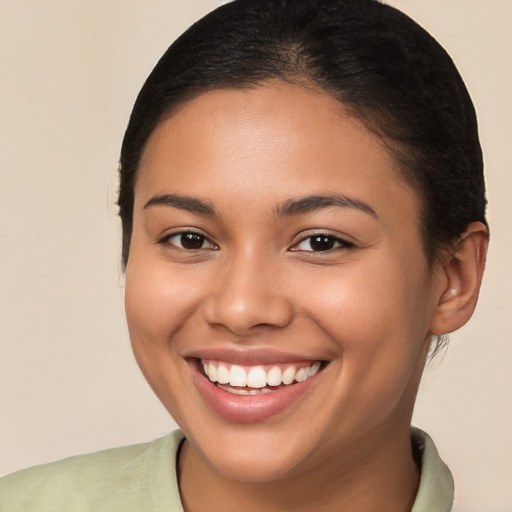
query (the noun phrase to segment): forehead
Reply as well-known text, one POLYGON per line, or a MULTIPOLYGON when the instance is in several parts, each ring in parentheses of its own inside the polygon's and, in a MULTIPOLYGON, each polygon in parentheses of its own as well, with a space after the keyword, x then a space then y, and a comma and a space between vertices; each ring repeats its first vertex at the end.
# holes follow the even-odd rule
POLYGON ((142 160, 136 190, 136 201, 148 200, 151 194, 184 193, 223 199, 235 194, 260 203, 266 199, 275 203, 288 197, 307 194, 339 192, 375 202, 378 208, 379 200, 395 191, 408 197, 409 214, 419 208, 416 193, 400 179, 399 165, 377 135, 366 128, 363 122, 350 115, 341 103, 326 93, 280 82, 271 83, 247 89, 220 89, 207 92, 185 103, 158 126, 148 141, 142 160))

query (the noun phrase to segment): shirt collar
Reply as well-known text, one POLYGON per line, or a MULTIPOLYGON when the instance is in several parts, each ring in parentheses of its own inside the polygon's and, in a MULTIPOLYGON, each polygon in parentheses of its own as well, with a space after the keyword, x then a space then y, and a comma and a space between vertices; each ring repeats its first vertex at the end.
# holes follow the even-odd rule
POLYGON ((414 505, 411 512, 450 512, 452 509, 454 494, 454 484, 452 475, 448 467, 441 459, 433 441, 428 434, 419 429, 413 427, 411 430, 411 442, 421 470, 420 477, 420 483, 414 505))

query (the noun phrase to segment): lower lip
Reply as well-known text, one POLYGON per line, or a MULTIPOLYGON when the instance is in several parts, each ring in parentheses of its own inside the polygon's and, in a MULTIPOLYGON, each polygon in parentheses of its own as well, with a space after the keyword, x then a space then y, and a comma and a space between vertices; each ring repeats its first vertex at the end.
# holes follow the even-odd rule
POLYGON ((299 383, 270 392, 257 395, 238 395, 222 390, 206 378, 199 370, 196 364, 190 362, 188 366, 192 368, 195 384, 201 394, 211 409, 225 419, 231 421, 239 423, 253 423, 265 420, 282 412, 298 401, 312 386, 321 372, 299 383))

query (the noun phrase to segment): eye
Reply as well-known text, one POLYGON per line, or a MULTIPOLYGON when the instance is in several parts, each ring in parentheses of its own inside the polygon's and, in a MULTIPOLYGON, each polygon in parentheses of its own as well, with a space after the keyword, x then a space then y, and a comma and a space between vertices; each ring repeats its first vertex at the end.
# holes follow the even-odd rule
POLYGON ((297 251, 320 252, 325 252, 340 249, 353 247, 353 244, 336 236, 325 234, 316 234, 302 239, 299 243, 292 248, 292 250, 297 251))
POLYGON ((194 250, 209 249, 217 249, 217 246, 202 234, 192 231, 186 231, 172 234, 162 239, 159 243, 172 245, 180 249, 192 251, 194 250))

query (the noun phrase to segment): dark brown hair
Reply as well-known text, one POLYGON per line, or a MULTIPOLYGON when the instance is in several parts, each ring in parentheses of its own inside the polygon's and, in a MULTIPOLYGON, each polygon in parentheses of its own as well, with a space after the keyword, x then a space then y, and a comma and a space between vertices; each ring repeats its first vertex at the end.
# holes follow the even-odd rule
POLYGON ((427 32, 403 13, 376 0, 236 0, 218 8, 193 25, 167 50, 147 79, 136 100, 124 138, 120 160, 120 186, 118 202, 123 230, 122 260, 125 267, 129 257, 135 186, 138 168, 146 143, 158 124, 172 113, 176 106, 205 91, 217 88, 245 88, 274 78, 321 88, 343 103, 347 108, 381 136, 400 161, 404 179, 416 189, 423 201, 422 224, 424 247, 429 262, 433 261, 440 247, 454 243, 472 220, 485 223, 486 205, 482 155, 479 142, 475 110, 463 81, 448 54, 427 32))

